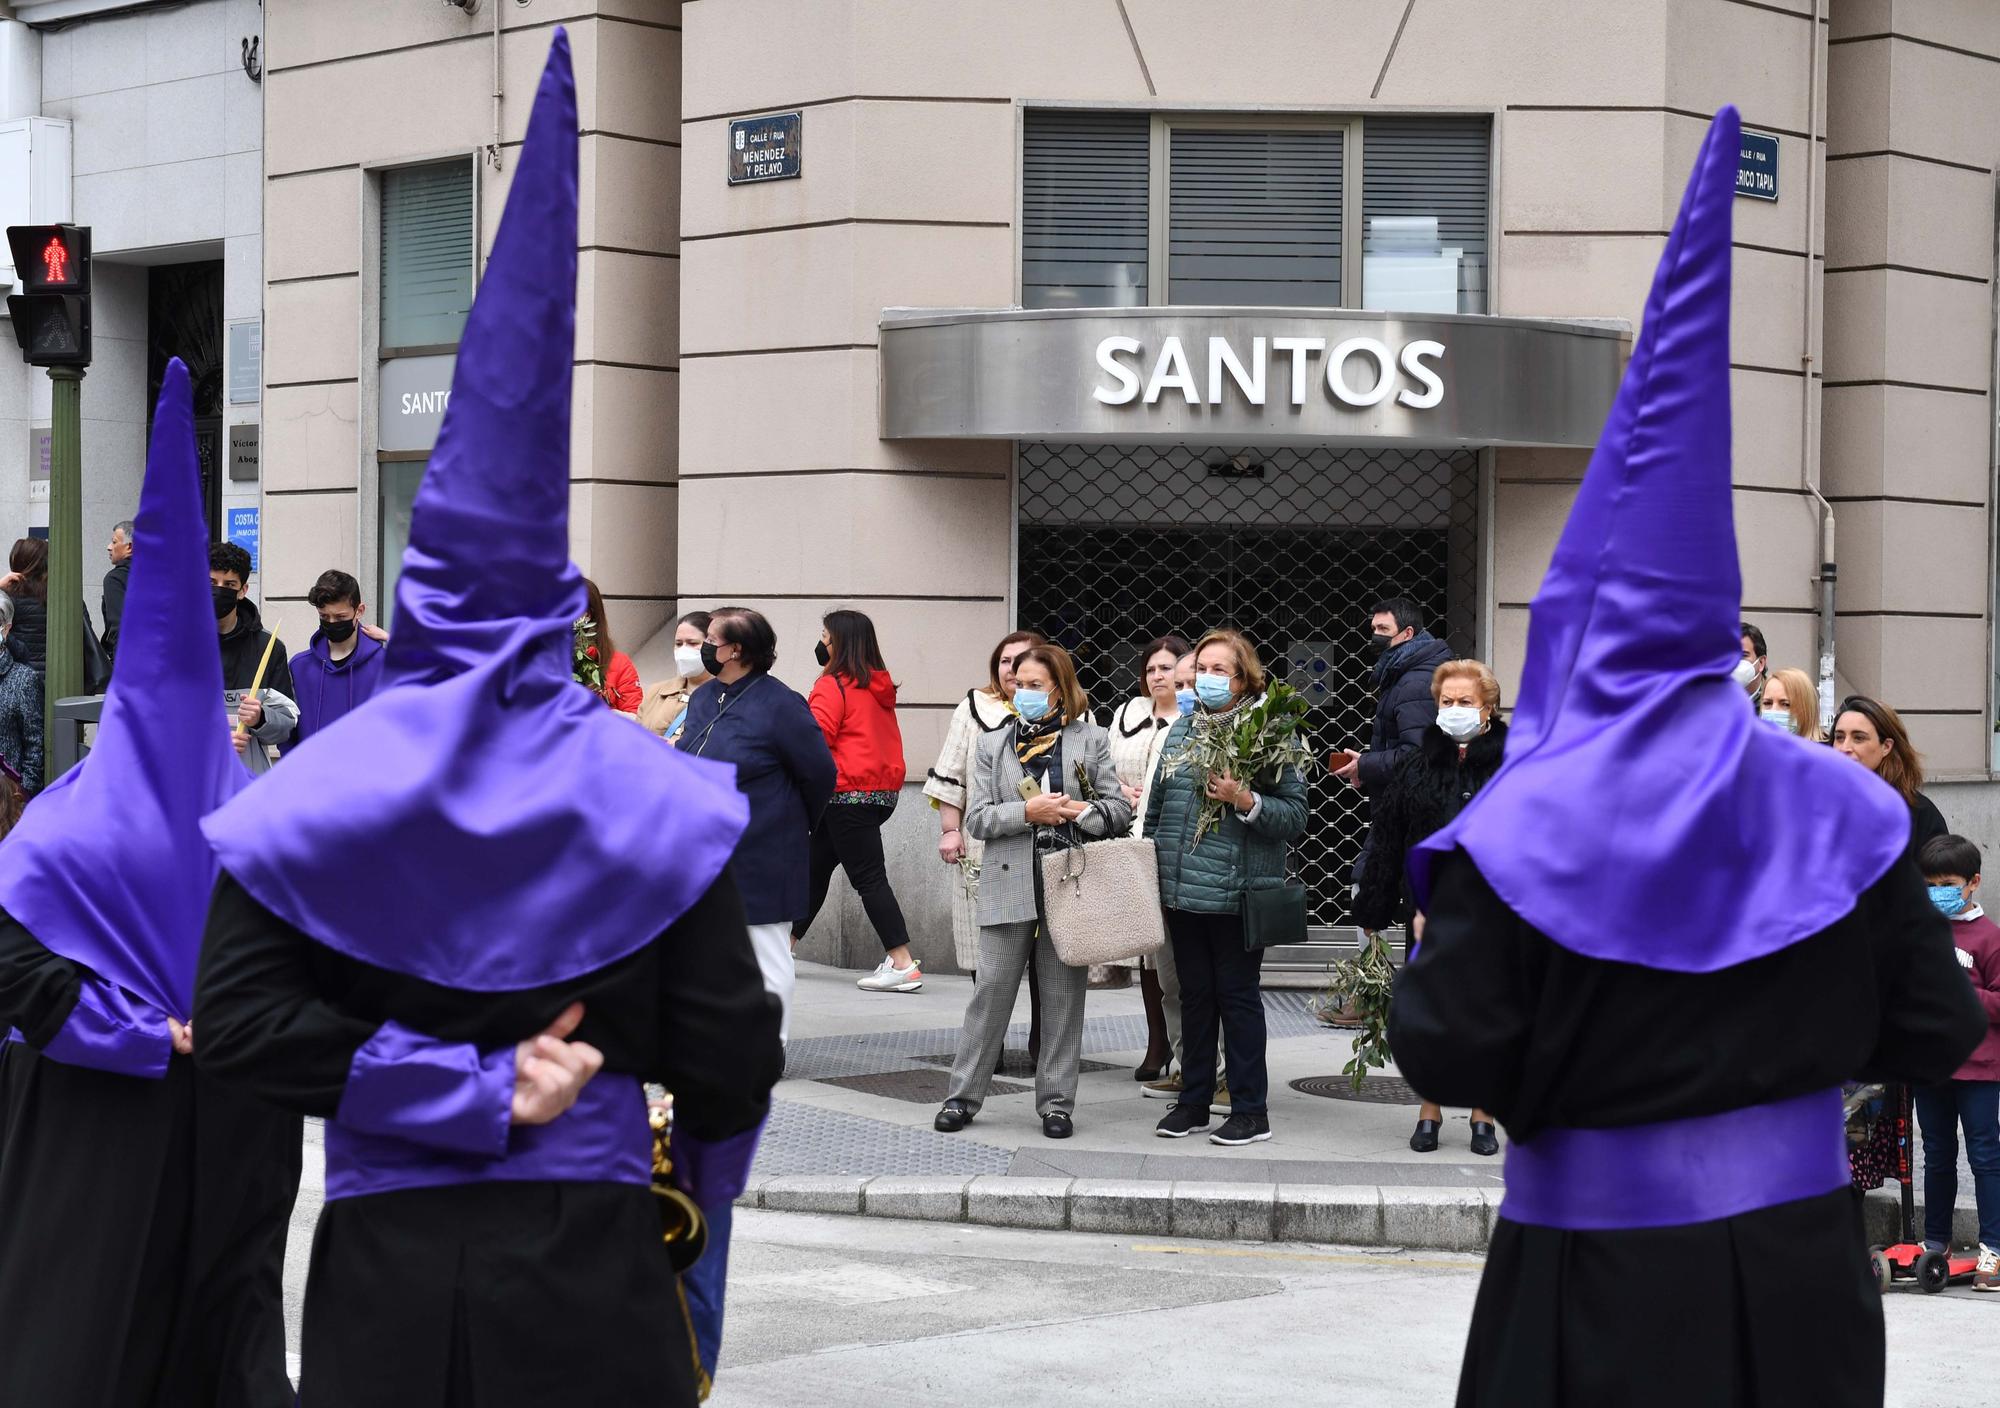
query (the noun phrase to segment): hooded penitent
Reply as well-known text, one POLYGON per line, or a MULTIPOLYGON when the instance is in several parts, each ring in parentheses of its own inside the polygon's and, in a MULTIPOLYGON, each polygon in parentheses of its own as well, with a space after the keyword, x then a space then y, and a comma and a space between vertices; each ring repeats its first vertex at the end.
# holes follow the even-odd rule
POLYGON ((459 351, 449 410, 414 505, 382 690, 206 824, 223 866, 258 901, 320 943, 358 960, 462 990, 500 991, 542 986, 598 969, 643 947, 688 909, 720 874, 748 818, 730 768, 685 756, 616 715, 571 677, 571 624, 584 612, 585 587, 568 554, 569 460, 577 237, 577 121, 568 40, 557 31, 497 236, 459 351))
POLYGON ((201 832, 201 819, 250 783, 232 748, 221 701, 222 673, 215 638, 189 382, 183 363, 171 360, 159 394, 140 505, 116 671, 90 754, 45 790, 0 848, 0 906, 52 951, 85 966, 176 1018, 188 1017, 215 861, 201 832))
POLYGON ((1910 812, 1889 786, 1830 751, 1760 726, 1730 674, 1738 660, 1741 582, 1731 503, 1730 342, 1731 225, 1738 154, 1739 115, 1725 106, 1710 127, 1658 269, 1631 362, 1532 611, 1525 669, 1503 768, 1454 821, 1411 853, 1411 875, 1420 906, 1427 901, 1432 858, 1462 848, 1511 909, 1559 945, 1581 955, 1682 972, 1709 972, 1761 957, 1815 934, 1843 916, 1910 844, 1910 812))

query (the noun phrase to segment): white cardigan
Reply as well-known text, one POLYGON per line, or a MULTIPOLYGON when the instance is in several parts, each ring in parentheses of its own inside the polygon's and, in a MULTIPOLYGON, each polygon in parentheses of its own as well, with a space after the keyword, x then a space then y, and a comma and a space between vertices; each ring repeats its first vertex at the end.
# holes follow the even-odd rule
POLYGON ((1112 713, 1108 725, 1110 758, 1121 782, 1140 789, 1141 797, 1135 805, 1133 836, 1142 832, 1146 799, 1162 748, 1174 719, 1156 717, 1151 697, 1141 696, 1129 700, 1112 713))

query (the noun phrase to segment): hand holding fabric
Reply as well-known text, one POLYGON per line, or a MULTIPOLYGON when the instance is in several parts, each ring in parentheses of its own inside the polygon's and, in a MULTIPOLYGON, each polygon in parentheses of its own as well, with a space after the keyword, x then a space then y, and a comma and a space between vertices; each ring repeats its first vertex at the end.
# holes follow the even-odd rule
POLYGON ((512 1104, 513 1123, 529 1125, 548 1124, 573 1105, 586 1084, 603 1068, 603 1053, 586 1043, 565 1040, 581 1021, 584 1009, 582 1003, 572 1003, 541 1033, 516 1047, 516 1081, 512 1104))
POLYGON ((184 1024, 169 1014, 167 1021, 172 1043, 172 1049, 176 1054, 192 1056, 193 1052, 192 1023, 184 1024))

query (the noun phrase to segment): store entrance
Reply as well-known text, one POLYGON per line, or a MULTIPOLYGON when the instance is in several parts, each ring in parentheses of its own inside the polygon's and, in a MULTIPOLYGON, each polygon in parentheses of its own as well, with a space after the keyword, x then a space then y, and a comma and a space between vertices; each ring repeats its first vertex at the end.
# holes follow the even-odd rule
MULTIPOLYGON (((1172 630, 1192 638, 1208 626, 1235 625, 1255 642, 1268 669, 1308 696, 1319 751, 1366 741, 1374 712, 1364 645, 1370 607, 1385 596, 1406 595, 1424 608, 1431 629, 1461 654, 1477 654, 1481 616, 1478 454, 1474 451, 1361 451, 1020 444, 1018 466, 1018 620, 1071 650, 1099 716, 1137 692, 1138 652, 1148 640, 1172 630)), ((1349 873, 1365 832, 1366 810, 1357 793, 1321 773, 1311 784, 1312 820, 1294 859, 1311 895, 1312 939, 1330 942, 1348 924, 1349 873)))

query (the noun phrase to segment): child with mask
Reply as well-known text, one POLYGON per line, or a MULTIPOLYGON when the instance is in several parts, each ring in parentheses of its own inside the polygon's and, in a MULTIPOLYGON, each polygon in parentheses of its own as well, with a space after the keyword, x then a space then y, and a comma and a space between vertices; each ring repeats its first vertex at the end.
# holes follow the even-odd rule
POLYGON ((1958 1131, 1962 1127, 1974 1185, 1981 1245, 1973 1284, 1976 1291, 2000 1292, 2000 930, 1977 903, 1982 855, 1974 842, 1948 834, 1925 843, 1918 857, 1935 906, 1950 919, 1958 959, 1988 1015, 1989 1033, 1948 1082, 1914 1088, 1914 1097, 1924 1150, 1924 1244, 1931 1250, 1949 1250, 1957 1188, 1958 1131))

